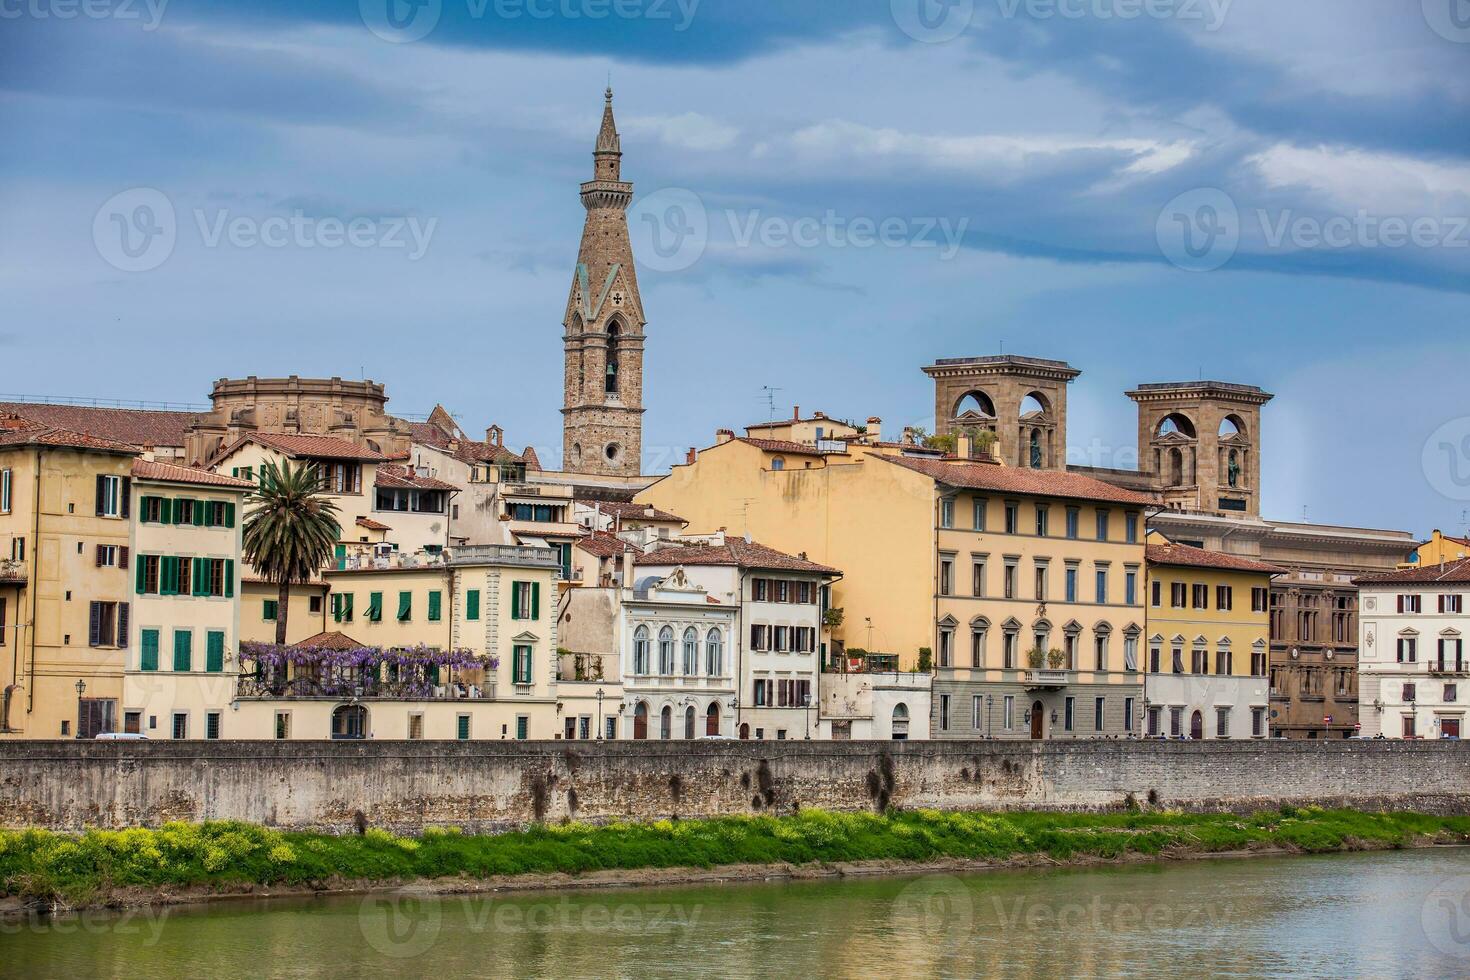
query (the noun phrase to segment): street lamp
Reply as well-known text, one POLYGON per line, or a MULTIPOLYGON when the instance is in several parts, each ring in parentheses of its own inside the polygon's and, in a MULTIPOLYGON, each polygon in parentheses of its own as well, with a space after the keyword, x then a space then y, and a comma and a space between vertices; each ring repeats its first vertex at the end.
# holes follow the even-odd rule
POLYGON ((810 727, 810 711, 812 704, 812 697, 809 692, 805 695, 803 706, 804 710, 805 728, 805 740, 811 740, 810 727))
POLYGON ((985 696, 986 712, 986 735, 987 739, 992 737, 991 724, 991 717, 994 697, 992 693, 985 696))
POLYGON ((77 725, 75 737, 79 739, 83 737, 83 714, 82 707, 83 695, 86 689, 86 684, 84 680, 79 679, 76 685, 77 696, 78 700, 77 709, 77 725))
POLYGON ((604 727, 602 718, 604 694, 604 690, 600 687, 596 692, 597 704, 597 723, 598 729, 596 737, 598 741, 604 740, 604 727))

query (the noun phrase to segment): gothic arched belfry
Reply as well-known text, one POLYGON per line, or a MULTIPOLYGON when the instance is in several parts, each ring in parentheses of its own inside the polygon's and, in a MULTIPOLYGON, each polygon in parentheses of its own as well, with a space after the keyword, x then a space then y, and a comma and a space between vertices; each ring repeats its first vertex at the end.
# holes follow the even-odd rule
POLYGON ((633 183, 621 180, 621 154, 609 87, 594 153, 594 177, 580 186, 586 216, 575 273, 565 314, 564 449, 563 467, 566 471, 615 476, 638 476, 641 470, 642 366, 645 324, 625 215, 633 194, 633 183))

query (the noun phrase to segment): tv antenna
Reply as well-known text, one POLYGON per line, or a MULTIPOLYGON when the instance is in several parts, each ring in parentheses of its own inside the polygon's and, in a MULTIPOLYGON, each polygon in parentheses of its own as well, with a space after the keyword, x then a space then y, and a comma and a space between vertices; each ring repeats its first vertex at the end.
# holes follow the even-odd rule
POLYGON ((767 385, 763 385, 761 389, 762 393, 761 397, 767 401, 768 407, 768 420, 774 420, 776 417, 776 393, 785 389, 767 385))

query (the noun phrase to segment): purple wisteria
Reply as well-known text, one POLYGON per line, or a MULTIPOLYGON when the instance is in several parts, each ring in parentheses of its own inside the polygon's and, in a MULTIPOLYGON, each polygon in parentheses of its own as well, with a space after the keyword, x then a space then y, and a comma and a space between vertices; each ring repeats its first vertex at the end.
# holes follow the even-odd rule
POLYGON ((244 696, 307 697, 380 697, 414 699, 446 697, 472 697, 482 682, 464 675, 470 672, 493 672, 499 668, 499 657, 478 655, 468 650, 444 650, 427 646, 387 649, 371 647, 310 647, 244 641, 239 648, 242 670, 239 689, 244 696))

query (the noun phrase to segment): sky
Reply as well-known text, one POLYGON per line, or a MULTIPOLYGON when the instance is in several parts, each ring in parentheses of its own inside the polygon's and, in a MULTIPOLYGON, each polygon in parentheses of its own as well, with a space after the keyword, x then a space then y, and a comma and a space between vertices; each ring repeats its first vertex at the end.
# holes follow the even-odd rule
POLYGON ((1470 0, 339 0, 0 0, 0 394, 205 403, 213 379, 247 375, 368 377, 387 384, 391 410, 417 415, 442 402, 471 433, 495 422, 552 467, 560 458, 561 327, 583 216, 576 185, 587 178, 606 85, 613 84, 645 315, 645 469, 658 471, 728 428, 791 410, 933 428, 932 386, 919 368, 937 358, 1006 352, 1067 360, 1082 371, 1068 395, 1071 462, 1132 467, 1136 411, 1123 392, 1139 383, 1205 378, 1259 385, 1276 396, 1264 410, 1262 499, 1265 517, 1463 533, 1470 496, 1470 112, 1470 0))

